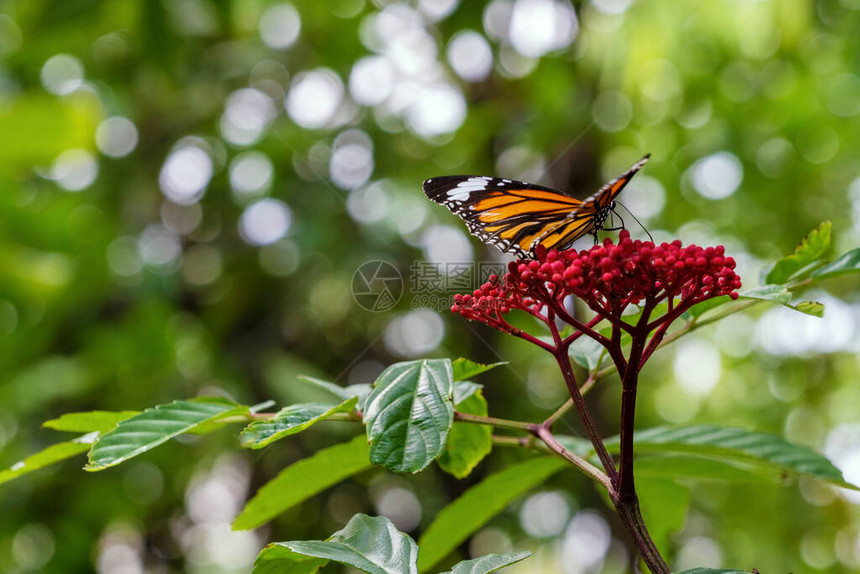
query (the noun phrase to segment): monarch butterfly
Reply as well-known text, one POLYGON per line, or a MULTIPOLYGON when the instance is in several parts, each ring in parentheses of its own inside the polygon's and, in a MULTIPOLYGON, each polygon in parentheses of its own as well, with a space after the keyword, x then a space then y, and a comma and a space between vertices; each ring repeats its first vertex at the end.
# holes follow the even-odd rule
POLYGON ((580 200, 553 189, 513 180, 483 176, 444 176, 428 179, 423 184, 424 193, 430 199, 445 206, 464 220, 470 232, 486 243, 494 245, 503 252, 511 253, 523 259, 533 257, 535 248, 540 244, 548 249, 564 249, 584 235, 591 234, 597 244, 597 233, 603 229, 604 222, 615 206, 614 198, 650 158, 648 153, 619 177, 607 183, 590 197, 580 200))

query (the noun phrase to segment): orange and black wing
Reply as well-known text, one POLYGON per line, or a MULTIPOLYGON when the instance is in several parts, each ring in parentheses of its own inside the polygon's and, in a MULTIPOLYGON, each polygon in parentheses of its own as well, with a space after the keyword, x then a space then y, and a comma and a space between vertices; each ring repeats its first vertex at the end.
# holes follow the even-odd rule
POLYGON ((431 199, 446 206, 465 221, 471 233, 486 243, 494 245, 504 252, 512 253, 522 258, 532 257, 536 246, 541 245, 549 249, 564 249, 582 236, 599 232, 613 205, 613 200, 635 174, 649 160, 647 155, 623 174, 605 185, 596 193, 584 200, 573 198, 553 189, 517 181, 486 176, 443 176, 426 180, 423 185, 424 192, 431 199))
POLYGON ((593 209, 597 212, 606 211, 611 208, 611 204, 614 199, 640 169, 646 164, 650 157, 650 154, 646 154, 643 158, 638 161, 620 176, 607 183, 603 186, 594 194, 583 201, 583 209, 593 209))
POLYGON ((602 186, 596 193, 587 198, 561 222, 554 226, 546 229, 536 244, 542 245, 548 249, 564 249, 581 237, 587 234, 596 235, 601 230, 606 219, 613 206, 614 199, 633 177, 649 160, 651 154, 647 154, 621 175, 602 186))
POLYGON ((582 201, 548 188, 518 181, 484 176, 443 176, 425 180, 423 189, 428 198, 444 205, 464 220, 470 232, 486 243, 494 245, 502 251, 514 254, 522 258, 529 257, 538 239, 544 236, 582 205, 582 201))

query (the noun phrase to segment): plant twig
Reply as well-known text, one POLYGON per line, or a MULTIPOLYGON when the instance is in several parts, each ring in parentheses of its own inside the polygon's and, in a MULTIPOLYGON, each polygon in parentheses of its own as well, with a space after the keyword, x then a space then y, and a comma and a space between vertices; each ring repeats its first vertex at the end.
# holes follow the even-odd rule
POLYGON ((570 462, 589 476, 604 486, 609 492, 613 492, 613 487, 611 479, 602 471, 581 457, 562 446, 547 427, 541 425, 536 432, 536 436, 542 440, 547 446, 552 451, 570 462))
POLYGON ((565 349, 556 350, 553 354, 558 363, 569 392, 570 396, 579 416, 585 431, 590 440, 601 463, 612 484, 617 484, 618 473, 613 460, 606 449, 601 436, 586 404, 577 384, 568 355, 565 349))
POLYGON ((525 422, 472 414, 455 411, 454 416, 455 420, 493 426, 503 428, 507 428, 523 430, 534 433, 540 425, 536 423, 525 422))

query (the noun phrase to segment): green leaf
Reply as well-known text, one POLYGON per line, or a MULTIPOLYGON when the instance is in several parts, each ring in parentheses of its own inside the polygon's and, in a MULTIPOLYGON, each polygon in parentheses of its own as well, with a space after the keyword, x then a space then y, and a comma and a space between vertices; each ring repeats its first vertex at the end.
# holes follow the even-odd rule
POLYGON ((811 275, 815 280, 821 280, 846 274, 860 272, 860 248, 856 248, 843 254, 833 261, 814 271, 811 275))
POLYGON ((780 473, 772 468, 762 468, 743 465, 721 460, 703 458, 691 455, 670 455, 660 454, 654 455, 637 456, 635 462, 635 470, 637 478, 670 479, 684 478, 700 481, 724 481, 742 483, 774 484, 780 482, 780 473))
POLYGON ((569 350, 570 357, 578 364, 585 368, 590 372, 595 371, 599 368, 600 364, 605 352, 604 347, 596 341, 586 336, 581 336, 571 344, 569 350))
POLYGON ((358 514, 352 517, 345 527, 324 541, 300 541, 278 542, 265 548, 258 557, 253 573, 258 574, 264 571, 258 569, 258 564, 265 561, 272 569, 267 568, 264 572, 314 572, 307 563, 301 570, 291 569, 297 565, 301 566, 305 556, 321 560, 317 569, 328 561, 332 561, 349 566, 370 574, 417 574, 417 566, 418 548, 413 539, 406 534, 398 531, 391 521, 384 517, 372 517, 362 514, 358 514), (272 551, 279 548, 288 549, 290 553, 285 553, 281 550, 272 551))
POLYGON ((298 375, 297 378, 317 388, 327 391, 335 397, 340 399, 343 401, 348 399, 351 397, 346 388, 338 384, 322 380, 317 378, 304 375, 298 375))
POLYGON ((355 397, 358 399, 357 408, 362 411, 365 409, 368 398, 372 389, 371 384, 354 384, 346 387, 346 389, 350 397, 355 397))
POLYGON ((373 464, 381 465, 393 471, 417 473, 422 470, 444 451, 447 435, 453 423, 453 378, 451 361, 447 359, 404 362, 391 365, 380 375, 368 399, 364 416, 370 447, 370 459, 373 464))
POLYGON ((120 422, 138 414, 138 411, 91 411, 89 412, 67 413, 55 419, 49 420, 43 423, 43 427, 50 428, 58 431, 81 432, 85 433, 92 432, 96 432, 105 433, 111 430, 120 422))
POLYGON ((249 412, 255 414, 272 407, 276 405, 276 401, 270 399, 250 406, 249 408, 249 412))
POLYGON ((362 434, 349 441, 316 452, 313 456, 299 461, 281 471, 276 477, 260 488, 234 521, 233 528, 237 530, 256 528, 293 506, 317 494, 330 486, 371 467, 368 457, 369 453, 366 437, 362 434))
POLYGON ((802 301, 792 307, 796 310, 805 314, 821 318, 824 313, 824 306, 822 303, 813 301, 802 301))
MULTIPOLYGON (((437 460, 437 464, 445 471, 459 479, 468 476, 481 460, 492 451, 492 426, 458 421, 453 426, 449 433, 445 448, 437 460)), ((458 412, 485 416, 489 415, 487 402, 478 388, 465 399, 456 403, 458 412)))
POLYGON ((808 234, 797 247, 794 253, 777 261, 767 273, 764 282, 770 284, 781 284, 798 275, 820 260, 826 253, 830 246, 831 240, 831 222, 827 221, 808 234))
MULTIPOLYGON (((729 461, 702 458, 694 455, 661 453, 655 454, 643 454, 644 449, 636 449, 635 467, 636 477, 664 479, 686 478, 700 480, 710 480, 757 483, 771 483, 779 482, 779 471, 737 464, 729 461)), ((557 434, 556 439, 566 448, 577 455, 598 462, 596 455, 589 440, 578 437, 557 434)), ((609 447, 617 452, 617 437, 612 437, 609 447)))
POLYGON ((172 438, 192 430, 206 423, 213 422, 228 416, 243 414, 248 411, 247 407, 222 398, 205 397, 178 401, 148 409, 137 415, 122 421, 111 431, 100 436, 90 451, 88 464, 85 470, 96 471, 116 465, 153 448, 172 438))
POLYGON ((792 293, 783 285, 767 285, 751 289, 740 294, 740 298, 747 299, 761 300, 779 303, 791 309, 814 316, 821 317, 824 311, 824 307, 821 303, 810 301, 804 301, 797 304, 791 304, 792 293))
POLYGON ((740 298, 769 301, 782 304, 786 304, 792 299, 792 293, 783 285, 766 285, 748 290, 740 294, 740 298))
POLYGON ((686 314, 694 318, 698 317, 711 310, 731 301, 732 301, 731 297, 727 295, 723 295, 709 299, 708 299, 697 304, 690 308, 685 314, 686 314))
POLYGON ((455 406, 457 406, 475 393, 479 391, 483 388, 483 385, 468 381, 462 381, 454 383, 454 393, 453 398, 455 406))
POLYGON ((686 570, 675 574, 750 574, 755 571, 744 570, 726 569, 698 568, 693 569, 686 570))
POLYGON ((489 364, 482 364, 474 362, 464 358, 459 358, 452 361, 453 381, 464 381, 484 372, 488 371, 499 366, 507 364, 507 362, 500 362, 489 364))
POLYGON ((290 549, 276 543, 267 545, 258 555, 253 568, 252 574, 313 574, 326 565, 328 560, 307 556, 294 552, 290 549))
POLYGON ((500 512, 513 500, 540 484, 562 469, 568 467, 568 463, 556 456, 546 456, 526 460, 488 477, 478 484, 469 489, 453 502, 441 510, 420 539, 419 571, 424 572, 435 565, 500 512))
POLYGON ((642 515, 649 532, 662 555, 668 555, 670 548, 670 535, 680 529, 684 523, 691 497, 689 488, 672 480, 662 479, 649 479, 638 475, 635 482, 640 502, 642 515))
POLYGON ((54 463, 64 460, 85 452, 90 449, 92 441, 96 438, 94 432, 74 440, 54 444, 30 456, 6 469, 0 471, 0 484, 11 480, 54 463))
POLYGON ((440 574, 488 574, 510 565, 521 561, 531 556, 532 552, 521 552, 519 553, 493 554, 485 555, 475 559, 460 562, 454 566, 452 570, 440 574))
POLYGON ((344 387, 340 385, 305 375, 298 375, 299 379, 313 386, 328 392, 343 401, 353 397, 358 398, 357 409, 363 410, 368 396, 372 387, 368 384, 355 384, 344 387))
MULTIPOLYGON (((841 472, 824 456, 807 448, 789 443, 779 436, 740 429, 713 425, 696 425, 683 427, 667 426, 638 431, 635 438, 636 452, 640 454, 660 453, 687 454, 709 459, 715 459, 793 474, 808 475, 842 487, 859 490, 845 481, 841 472)), ((606 441, 609 453, 618 453, 619 445, 617 436, 606 441)))
POLYGON ((349 412, 353 411, 358 401, 358 397, 353 397, 337 405, 314 403, 291 405, 282 409, 271 419, 256 421, 245 427, 241 433, 240 442, 243 447, 257 449, 262 448, 277 440, 300 432, 336 413, 349 412))

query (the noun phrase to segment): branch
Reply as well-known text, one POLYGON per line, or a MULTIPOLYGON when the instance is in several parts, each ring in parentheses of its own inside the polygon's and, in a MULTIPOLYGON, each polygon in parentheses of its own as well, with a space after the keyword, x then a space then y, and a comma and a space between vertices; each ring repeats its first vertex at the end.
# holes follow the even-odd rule
POLYGON ((609 477, 592 464, 562 446, 548 428, 541 425, 536 434, 547 446, 550 450, 567 460, 593 479, 603 485, 611 495, 614 493, 612 482, 609 477))
POLYGON ((573 372, 569 357, 565 349, 555 351, 554 355, 559 365, 570 395, 585 430, 612 484, 617 483, 618 473, 613 460, 606 449, 602 439, 580 391, 573 372))
POLYGON ((486 425, 502 428, 507 428, 520 430, 524 430, 528 432, 535 433, 540 425, 536 423, 525 422, 471 414, 454 411, 454 420, 486 425))

